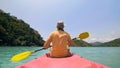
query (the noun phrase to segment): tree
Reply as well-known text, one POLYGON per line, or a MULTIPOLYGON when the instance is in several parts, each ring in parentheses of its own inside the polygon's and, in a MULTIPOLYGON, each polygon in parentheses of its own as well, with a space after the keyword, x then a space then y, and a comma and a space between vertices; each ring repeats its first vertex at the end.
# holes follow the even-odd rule
POLYGON ((4 11, 0 10, 0 46, 4 45, 9 46, 42 46, 44 42, 44 41, 40 34, 35 30, 28 25, 30 24, 28 24, 22 20, 20 19, 16 19, 18 18, 14 16, 10 16, 10 13, 5 13, 4 11))

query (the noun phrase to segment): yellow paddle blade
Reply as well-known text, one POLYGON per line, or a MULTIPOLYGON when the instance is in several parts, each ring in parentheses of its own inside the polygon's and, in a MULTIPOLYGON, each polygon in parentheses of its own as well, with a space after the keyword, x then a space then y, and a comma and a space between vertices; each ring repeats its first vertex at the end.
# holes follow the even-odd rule
POLYGON ((25 52, 24 52, 17 54, 11 58, 11 62, 12 61, 14 62, 19 61, 28 57, 28 56, 33 52, 27 51, 25 52))
POLYGON ((78 38, 83 39, 87 38, 88 36, 89 38, 89 33, 88 32, 84 32, 80 34, 78 38))

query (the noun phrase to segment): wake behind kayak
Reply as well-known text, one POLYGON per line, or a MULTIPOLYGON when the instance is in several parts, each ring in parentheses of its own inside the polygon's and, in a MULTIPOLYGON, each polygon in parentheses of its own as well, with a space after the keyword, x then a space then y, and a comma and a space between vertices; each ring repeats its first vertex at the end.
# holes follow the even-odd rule
POLYGON ((79 56, 75 54, 74 55, 73 53, 71 57, 61 58, 52 58, 47 55, 49 54, 44 54, 46 55, 43 55, 37 58, 38 59, 33 59, 33 60, 28 62, 16 67, 17 68, 110 68, 108 67, 103 65, 89 60, 79 56))

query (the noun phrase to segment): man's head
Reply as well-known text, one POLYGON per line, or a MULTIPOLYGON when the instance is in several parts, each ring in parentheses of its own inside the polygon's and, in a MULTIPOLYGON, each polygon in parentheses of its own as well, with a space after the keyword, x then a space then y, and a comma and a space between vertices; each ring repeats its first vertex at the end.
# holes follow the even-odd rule
POLYGON ((61 20, 57 22, 57 29, 60 30, 62 29, 63 31, 64 26, 64 22, 61 20))

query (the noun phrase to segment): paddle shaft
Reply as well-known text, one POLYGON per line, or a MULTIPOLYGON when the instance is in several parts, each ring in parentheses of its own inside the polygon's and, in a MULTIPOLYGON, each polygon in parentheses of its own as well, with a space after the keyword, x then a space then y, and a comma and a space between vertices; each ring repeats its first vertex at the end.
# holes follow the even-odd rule
POLYGON ((37 50, 36 50, 32 52, 32 53, 40 51, 45 49, 46 48, 42 48, 37 50))

